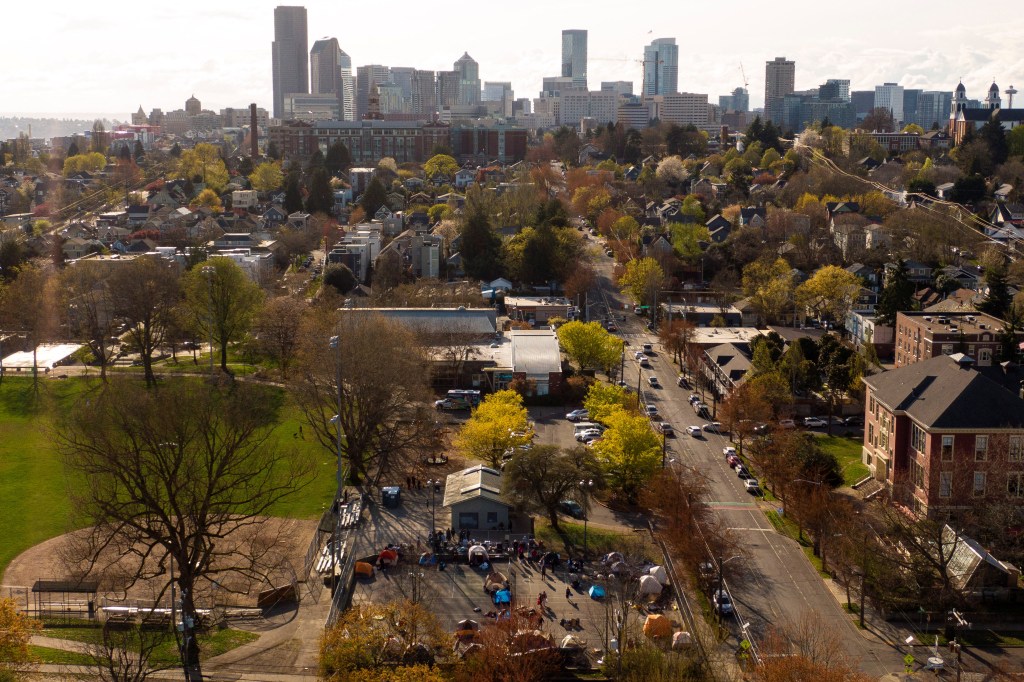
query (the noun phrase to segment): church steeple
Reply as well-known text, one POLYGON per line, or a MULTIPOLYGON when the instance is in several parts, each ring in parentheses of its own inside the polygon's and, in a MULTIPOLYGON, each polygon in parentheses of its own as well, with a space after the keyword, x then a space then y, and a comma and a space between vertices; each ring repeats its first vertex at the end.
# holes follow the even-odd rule
POLYGON ((955 118, 955 116, 966 108, 967 99, 965 87, 961 80, 955 90, 951 102, 951 118, 955 118))
POLYGON ((985 102, 986 108, 990 110, 996 110, 1001 108, 1001 100, 999 87, 994 81, 989 89, 985 102))

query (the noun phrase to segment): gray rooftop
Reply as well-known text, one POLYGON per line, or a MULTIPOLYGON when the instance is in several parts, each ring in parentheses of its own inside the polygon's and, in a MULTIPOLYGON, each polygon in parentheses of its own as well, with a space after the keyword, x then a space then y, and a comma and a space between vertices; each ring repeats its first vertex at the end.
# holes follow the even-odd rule
POLYGON ((914 363, 905 367, 864 378, 865 384, 871 388, 873 397, 891 410, 904 413, 930 429, 974 429, 983 430, 1024 427, 1024 402, 1017 393, 1007 389, 1005 384, 987 376, 996 372, 1010 372, 997 367, 985 372, 978 371, 966 356, 947 356, 943 355, 914 363))
POLYGON ((491 308, 366 308, 344 309, 343 313, 347 315, 363 314, 368 315, 376 314, 403 324, 418 334, 454 333, 472 335, 492 335, 496 333, 497 327, 495 310, 491 308))
POLYGON ((447 475, 446 483, 442 505, 446 507, 479 497, 508 506, 501 496, 501 473, 482 464, 447 475))
POLYGON ((559 345, 556 334, 549 330, 514 330, 507 333, 510 338, 512 351, 511 364, 515 372, 522 372, 529 376, 541 375, 546 377, 551 373, 561 373, 561 358, 559 345))

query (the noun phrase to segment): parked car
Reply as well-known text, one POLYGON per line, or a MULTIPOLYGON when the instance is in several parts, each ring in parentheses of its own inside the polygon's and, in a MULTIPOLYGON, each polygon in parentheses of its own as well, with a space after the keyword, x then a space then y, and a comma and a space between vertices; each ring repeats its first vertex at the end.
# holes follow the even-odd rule
POLYGON ((731 600, 725 591, 716 591, 712 598, 714 610, 718 613, 724 616, 730 616, 733 612, 733 606, 731 600))
POLYGON ((645 368, 650 368, 651 366, 647 357, 643 356, 639 359, 639 366, 645 368))
POLYGON ((844 421, 844 425, 852 427, 862 427, 864 424, 863 417, 859 415, 854 415, 846 418, 844 421))
POLYGON ((844 421, 841 417, 837 416, 833 416, 824 415, 816 418, 821 421, 827 426, 830 422, 832 425, 843 425, 844 421))
POLYGON ((723 455, 727 457, 737 455, 736 447, 731 446, 723 447, 723 455))
POLYGON ((560 512, 577 519, 583 519, 585 515, 582 506, 574 500, 560 500, 558 507, 560 512))
POLYGON ((649 376, 648 381, 649 385, 653 388, 661 388, 658 378, 655 376, 649 376))
POLYGON ((796 422, 792 419, 783 419, 778 421, 778 426, 780 429, 787 430, 796 429, 796 422))
POLYGON ((655 422, 655 429, 666 436, 674 436, 674 431, 671 425, 667 422, 655 422))
POLYGON ((644 359, 644 353, 640 351, 636 351, 634 354, 634 359, 638 361, 644 359))
POLYGON ((718 434, 722 433, 722 426, 720 422, 710 422, 705 424, 703 428, 704 431, 718 434))
POLYGON ((758 480, 755 478, 749 478, 744 481, 744 485, 747 492, 756 495, 761 495, 761 491, 758 480))
POLYGON ((737 455, 729 455, 726 460, 730 467, 735 469, 738 466, 742 465, 742 461, 740 459, 737 455))
POLYGON ((617 326, 612 322, 608 322, 606 326, 606 330, 609 332, 617 332, 618 330, 617 326))
POLYGON ((688 399, 690 404, 692 405, 696 403, 701 402, 700 397, 699 395, 695 393, 691 393, 688 399))
POLYGON ((819 428, 827 426, 827 423, 823 420, 817 417, 806 417, 803 422, 803 426, 806 428, 819 428))
POLYGON ((742 479, 746 479, 753 478, 748 469, 744 465, 740 464, 735 467, 738 478, 742 479))
POLYGON ((692 437, 696 438, 700 438, 702 434, 702 431, 700 426, 691 425, 686 428, 687 433, 692 437))
POLYGON ((585 421, 589 419, 589 412, 585 409, 577 409, 566 414, 566 419, 573 422, 581 421, 585 421))
POLYGON ((598 429, 587 429, 576 435, 576 440, 579 442, 587 442, 601 437, 602 431, 598 429))
POLYGON ((702 404, 698 410, 698 416, 705 419, 710 419, 712 418, 710 410, 707 405, 702 404))
POLYGON ((679 375, 677 382, 677 386, 685 388, 690 388, 690 385, 687 379, 683 375, 679 375))
POLYGON ((771 430, 770 424, 759 424, 754 427, 753 432, 756 435, 763 436, 769 434, 771 430))

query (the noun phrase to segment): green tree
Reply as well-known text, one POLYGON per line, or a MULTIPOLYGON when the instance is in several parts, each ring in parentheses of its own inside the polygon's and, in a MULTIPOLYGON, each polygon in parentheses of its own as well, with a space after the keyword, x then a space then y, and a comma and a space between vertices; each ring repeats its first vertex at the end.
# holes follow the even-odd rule
POLYGON ((568 356, 582 369, 606 369, 615 366, 621 360, 622 341, 608 332, 599 322, 589 322, 573 321, 560 326, 556 332, 560 343, 568 356))
POLYGON ((986 183, 983 176, 979 174, 974 174, 962 177, 954 181, 954 186, 951 194, 951 198, 954 202, 970 204, 979 201, 984 197, 987 190, 986 183))
POLYGON ((483 207, 473 202, 469 206, 461 234, 461 253, 463 266, 467 275, 475 279, 491 280, 499 274, 501 240, 491 226, 487 213, 483 207))
POLYGON ((328 149, 325 158, 325 165, 328 172, 331 176, 336 176, 345 171, 351 166, 351 156, 347 146, 343 142, 339 141, 331 145, 328 149))
POLYGON ((201 182, 209 188, 218 193, 223 190, 229 179, 228 171, 218 149, 209 143, 199 143, 194 148, 183 152, 178 162, 177 171, 182 177, 190 179, 194 182, 201 182))
POLYGON ((81 172, 87 172, 94 173, 102 170, 106 167, 107 159, 103 154, 96 152, 89 152, 89 153, 66 157, 63 166, 63 174, 66 176, 81 172))
POLYGON ((604 470, 609 486, 622 493, 627 500, 635 502, 643 486, 657 470, 662 460, 662 442, 652 430, 647 417, 616 410, 607 416, 606 421, 608 428, 594 446, 598 461, 604 470))
POLYGON ((604 422, 612 413, 622 410, 629 412, 635 412, 636 404, 636 398, 622 386, 599 382, 595 382, 590 385, 584 403, 584 407, 588 412, 591 421, 604 422))
POLYGON ((370 182, 360 198, 360 204, 364 210, 368 219, 372 219, 378 210, 387 203, 387 190, 379 178, 375 176, 370 182))
POLYGON ((777 323, 784 312, 792 307, 795 285, 791 267, 784 259, 764 257, 748 264, 742 271, 742 287, 744 295, 748 297, 763 322, 768 324, 777 323))
POLYGON ((271 192, 279 189, 282 185, 284 178, 280 163, 276 162, 263 162, 257 166, 249 177, 252 188, 259 192, 271 192))
POLYGON ((1007 161, 1009 154, 1009 145, 1006 138, 1006 133, 1002 124, 997 117, 991 117, 982 127, 979 132, 979 137, 987 145, 991 159, 992 165, 999 165, 1007 161))
POLYGON ((334 197, 326 167, 320 166, 313 170, 310 181, 309 192, 306 201, 306 211, 311 214, 321 213, 333 216, 334 208, 334 197))
POLYGON ((324 270, 323 277, 323 284, 334 288, 339 294, 344 295, 348 294, 358 283, 357 279, 348 266, 343 264, 331 264, 324 270))
POLYGON ((600 483, 601 471, 593 454, 587 447, 577 447, 563 452, 553 445, 540 445, 515 453, 503 471, 503 495, 520 508, 529 512, 538 511, 546 514, 553 528, 559 528, 559 509, 561 501, 578 498, 579 482, 585 478, 600 483))
POLYGON ((266 148, 266 153, 267 157, 276 161, 282 161, 283 155, 275 141, 270 141, 266 148))
POLYGON ((324 154, 318 149, 316 149, 307 162, 306 173, 310 175, 317 169, 325 169, 326 167, 324 154))
POLYGON ((447 154, 437 154, 428 159, 424 165, 424 174, 428 179, 432 179, 437 176, 441 176, 450 182, 458 171, 460 167, 457 161, 451 156, 447 154))
POLYGON ((1008 151, 1012 156, 1024 158, 1024 126, 1017 126, 1009 132, 1006 137, 1008 151))
POLYGON ((483 461, 493 468, 499 468, 505 451, 525 445, 533 439, 533 432, 529 424, 528 412, 524 406, 522 397, 518 392, 508 389, 489 394, 478 407, 473 409, 471 416, 461 427, 454 440, 457 449, 466 456, 483 461))
POLYGON ((683 260, 691 263, 695 262, 703 255, 704 251, 700 244, 711 244, 710 230, 701 222, 697 224, 691 223, 669 223, 667 227, 674 250, 683 260))
POLYGON ((648 305, 652 300, 654 295, 664 280, 664 272, 655 259, 648 257, 629 261, 619 279, 619 284, 623 293, 630 295, 639 305, 648 305))
POLYGON ((843 323, 862 286, 859 278, 838 266, 828 265, 819 269, 805 282, 796 288, 796 300, 799 305, 811 311, 821 319, 830 320, 843 323))
POLYGON ((1013 299, 1008 288, 1006 267, 1000 266, 988 268, 985 272, 984 279, 988 290, 984 301, 978 306, 980 311, 1001 319, 1006 318, 1012 309, 1013 299))
POLYGON ((211 338, 220 347, 220 364, 222 371, 227 372, 227 350, 230 343, 241 341, 248 330, 263 301, 263 293, 258 284, 252 281, 238 265, 228 258, 212 258, 200 267, 195 267, 185 275, 183 283, 186 314, 192 326, 202 337, 211 338))
POLYGON ((914 284, 909 280, 905 260, 899 257, 895 259, 896 266, 888 274, 876 308, 876 319, 879 324, 891 326, 895 324, 897 312, 913 310, 913 304, 914 284))

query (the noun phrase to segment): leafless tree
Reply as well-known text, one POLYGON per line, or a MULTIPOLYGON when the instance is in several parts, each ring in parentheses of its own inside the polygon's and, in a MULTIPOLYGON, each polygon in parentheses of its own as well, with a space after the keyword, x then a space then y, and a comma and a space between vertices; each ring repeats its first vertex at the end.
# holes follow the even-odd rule
POLYGON ((103 682, 143 682, 161 668, 153 664, 153 655, 156 649, 166 641, 166 631, 144 628, 138 624, 122 625, 107 620, 102 627, 102 638, 97 642, 90 645, 87 655, 91 658, 90 672, 95 674, 103 682))
POLYGON ((306 307, 305 302, 286 296, 267 299, 255 319, 254 330, 258 345, 262 352, 275 361, 280 369, 283 377, 287 378, 289 368, 298 349, 299 331, 303 313, 306 307))
POLYGON ((62 309, 69 331, 73 338, 84 340, 100 368, 101 379, 106 382, 106 371, 112 355, 112 344, 116 342, 115 333, 117 326, 113 313, 113 305, 107 280, 108 274, 98 262, 82 261, 65 270, 61 275, 62 309))
POLYGON ((82 484, 70 492, 74 508, 93 525, 73 542, 67 558, 78 575, 98 574, 125 590, 141 580, 162 579, 170 559, 175 584, 179 587, 182 622, 186 625, 181 644, 187 680, 200 680, 199 651, 192 628, 198 621, 197 603, 200 592, 209 589, 216 576, 218 589, 234 590, 232 580, 262 581, 280 567, 280 560, 264 521, 275 504, 302 489, 311 478, 311 461, 272 445, 271 438, 278 400, 272 389, 246 384, 221 388, 211 383, 176 382, 151 392, 127 379, 109 383, 106 389, 80 402, 60 419, 52 435, 67 466, 82 484))
POLYGON ((53 338, 57 329, 57 299, 55 278, 46 270, 32 266, 26 266, 19 269, 14 280, 0 289, 0 330, 23 334, 32 348, 33 358, 33 389, 38 390, 38 370, 37 351, 39 345, 53 338))

